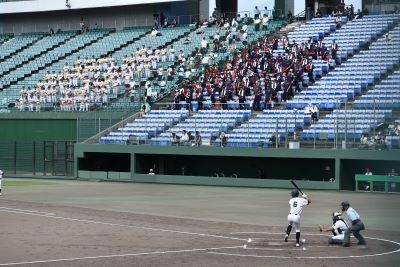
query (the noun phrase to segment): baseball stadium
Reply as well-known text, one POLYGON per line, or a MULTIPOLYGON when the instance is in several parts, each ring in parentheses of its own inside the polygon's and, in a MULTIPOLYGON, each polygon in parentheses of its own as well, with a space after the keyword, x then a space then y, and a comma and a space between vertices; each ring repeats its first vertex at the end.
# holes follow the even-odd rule
POLYGON ((398 227, 398 206, 400 193, 400 0, 394 0, 121 0, 0 0, 0 161, 0 266, 326 266, 397 266, 400 259, 400 231, 398 227))

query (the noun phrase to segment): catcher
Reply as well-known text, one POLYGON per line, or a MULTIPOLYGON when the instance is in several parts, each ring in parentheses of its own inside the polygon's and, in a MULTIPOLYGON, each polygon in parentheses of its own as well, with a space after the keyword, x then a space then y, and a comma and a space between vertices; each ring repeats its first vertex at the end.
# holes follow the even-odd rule
POLYGON ((333 212, 332 215, 333 225, 329 228, 324 228, 323 225, 319 225, 320 231, 323 232, 332 232, 332 237, 331 235, 328 239, 328 243, 332 245, 336 244, 339 245, 343 245, 344 235, 345 232, 348 228, 346 224, 342 218, 340 212, 333 212))

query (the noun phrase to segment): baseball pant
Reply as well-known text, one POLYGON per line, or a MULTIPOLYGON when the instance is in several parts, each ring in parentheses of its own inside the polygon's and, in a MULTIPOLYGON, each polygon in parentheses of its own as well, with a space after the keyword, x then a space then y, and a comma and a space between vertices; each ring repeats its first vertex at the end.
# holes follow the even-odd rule
POLYGON ((288 220, 289 225, 292 225, 295 229, 296 232, 300 232, 300 215, 289 214, 287 218, 288 220))
POLYGON ((350 234, 353 233, 354 237, 356 237, 357 238, 359 242, 357 243, 362 245, 366 243, 363 236, 360 233, 360 231, 365 229, 365 227, 362 221, 360 220, 355 221, 357 222, 353 222, 352 226, 345 231, 344 236, 343 244, 346 245, 350 244, 350 234))
POLYGON ((342 234, 338 235, 329 237, 328 242, 330 244, 335 244, 339 245, 343 244, 344 236, 344 234, 342 234))

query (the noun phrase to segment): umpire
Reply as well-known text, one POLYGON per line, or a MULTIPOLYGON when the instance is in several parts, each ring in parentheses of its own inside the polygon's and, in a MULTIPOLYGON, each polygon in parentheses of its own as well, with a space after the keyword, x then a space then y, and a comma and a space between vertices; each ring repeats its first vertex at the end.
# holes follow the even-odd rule
POLYGON ((359 240, 358 245, 366 245, 365 239, 364 238, 360 233, 360 231, 365 229, 365 227, 362 221, 361 220, 359 215, 354 208, 351 207, 349 202, 344 200, 341 204, 342 211, 346 213, 348 218, 351 222, 352 225, 345 231, 344 235, 343 246, 345 247, 349 247, 350 245, 350 235, 352 232, 354 236, 359 240))

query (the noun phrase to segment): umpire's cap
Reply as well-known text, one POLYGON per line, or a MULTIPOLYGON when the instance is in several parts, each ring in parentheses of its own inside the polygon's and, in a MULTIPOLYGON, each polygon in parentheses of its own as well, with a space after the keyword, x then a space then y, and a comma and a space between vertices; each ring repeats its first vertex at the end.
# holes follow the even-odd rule
POLYGON ((341 201, 341 206, 344 207, 349 207, 350 205, 349 201, 343 201, 342 203, 341 201))

